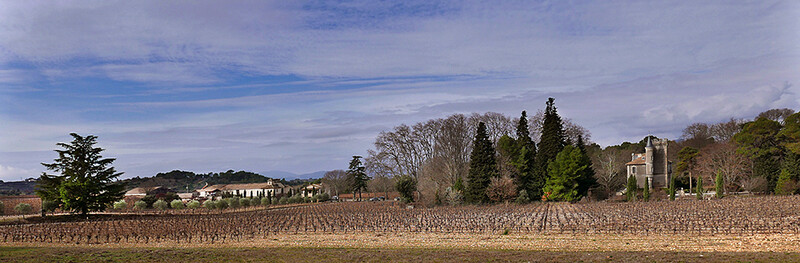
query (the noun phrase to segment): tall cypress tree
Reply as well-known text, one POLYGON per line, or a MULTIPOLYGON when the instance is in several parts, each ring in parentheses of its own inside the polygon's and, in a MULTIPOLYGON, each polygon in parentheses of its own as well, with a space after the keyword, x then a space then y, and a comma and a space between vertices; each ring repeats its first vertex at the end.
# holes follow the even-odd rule
POLYGON ((517 152, 519 155, 512 161, 517 171, 517 175, 516 182, 517 186, 520 191, 524 190, 529 193, 534 191, 534 186, 533 181, 536 164, 535 165, 536 146, 530 136, 527 116, 526 111, 522 111, 520 119, 518 123, 516 132, 517 136, 517 152))
POLYGON ((532 181, 532 188, 530 194, 537 197, 541 197, 543 193, 542 190, 548 177, 548 166, 564 148, 565 144, 565 139, 562 121, 554 104, 554 98, 548 98, 544 115, 541 137, 538 150, 536 157, 536 170, 535 175, 532 181))
POLYGON ((357 191, 359 195, 359 201, 361 201, 361 195, 363 190, 367 188, 367 183, 371 178, 367 176, 365 168, 361 161, 362 156, 353 156, 353 158, 349 164, 349 168, 347 172, 353 179, 353 185, 352 185, 354 196, 357 191))
POLYGON ((466 202, 475 204, 486 203, 489 201, 486 191, 491 178, 498 175, 495 157, 495 151, 489 138, 487 133, 485 124, 481 121, 478 126, 472 150, 468 175, 467 189, 465 193, 466 202))

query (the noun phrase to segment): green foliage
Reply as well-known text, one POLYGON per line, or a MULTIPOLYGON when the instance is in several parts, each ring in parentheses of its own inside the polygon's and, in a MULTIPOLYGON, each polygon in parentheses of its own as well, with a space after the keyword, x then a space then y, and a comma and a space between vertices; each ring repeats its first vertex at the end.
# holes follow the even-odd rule
POLYGON ((687 146, 683 148, 678 152, 678 163, 676 166, 675 172, 678 174, 686 174, 694 168, 696 164, 696 158, 700 151, 692 147, 687 146))
POLYGON ((704 199, 703 198, 703 193, 704 195, 705 190, 703 187, 703 183, 702 176, 699 176, 697 182, 697 186, 695 190, 697 199, 700 200, 704 199))
POLYGON ((192 200, 186 204, 186 207, 190 209, 196 209, 200 207, 200 202, 196 200, 192 200))
POLYGON ((31 213, 32 209, 32 207, 30 204, 24 203, 20 203, 16 205, 14 209, 18 214, 27 214, 31 213))
POLYGON ((553 162, 558 154, 562 151, 566 144, 565 136, 561 117, 557 113, 557 109, 554 105, 554 98, 548 98, 544 115, 542 130, 535 161, 536 165, 535 169, 536 173, 532 181, 531 194, 534 196, 542 196, 544 193, 542 189, 549 178, 548 172, 549 168, 549 163, 553 162))
POLYGON ((263 206, 267 206, 271 204, 270 198, 265 196, 260 199, 260 204, 263 206))
POLYGON ((455 182, 453 186, 453 190, 460 191, 458 192, 463 192, 464 188, 463 181, 461 177, 458 177, 455 182))
POLYGON ((0 202, 0 215, 4 215, 5 204, 1 201, 0 202))
POLYGON ((515 201, 516 204, 526 204, 530 202, 531 201, 525 189, 523 189, 519 191, 519 194, 515 201))
POLYGON ((589 189, 597 184, 595 177, 595 172, 592 166, 592 161, 587 152, 583 137, 583 136, 579 134, 576 146, 580 151, 582 158, 578 161, 580 161, 581 165, 586 165, 587 169, 582 173, 578 179, 578 194, 581 196, 586 196, 589 189))
POLYGON ((366 173, 366 169, 363 165, 361 160, 362 156, 353 156, 353 159, 350 161, 349 166, 347 173, 352 179, 352 188, 354 195, 357 191, 359 194, 359 199, 360 201, 361 192, 367 188, 367 182, 371 179, 366 173))
POLYGON ((413 194, 416 189, 416 181, 412 176, 404 175, 399 177, 398 176, 395 187, 399 193, 401 197, 410 202, 414 202, 414 196, 413 194))
MULTIPOLYGON (((42 203, 42 209, 47 213, 51 213, 55 212, 55 210, 59 208, 59 202, 50 200, 44 200, 42 203)), ((2 210, 2 206, 0 204, 0 210, 2 210)))
POLYGON ((675 176, 670 176, 670 180, 669 191, 669 199, 673 201, 675 200, 676 192, 676 181, 675 176))
POLYGON ((202 203, 202 207, 208 209, 215 209, 216 207, 216 202, 212 200, 207 200, 202 203))
POLYGON ((753 122, 745 123, 742 130, 733 137, 738 146, 737 152, 744 154, 750 158, 753 162, 753 172, 751 176, 762 177, 767 180, 769 189, 774 190, 780 171, 780 164, 784 151, 783 146, 785 141, 792 143, 792 138, 795 128, 794 119, 796 116, 792 118, 790 127, 781 136, 777 136, 782 132, 782 125, 776 121, 765 118, 759 118, 753 122))
POLYGON ((242 198, 239 200, 241 208, 242 207, 246 207, 245 208, 250 206, 251 204, 251 199, 247 198, 242 198))
POLYGON ((481 121, 478 126, 473 145, 473 149, 471 155, 468 174, 467 188, 465 194, 466 201, 473 204, 486 203, 489 201, 486 190, 490 182, 490 178, 494 177, 498 175, 497 167, 495 157, 495 151, 489 138, 487 133, 485 124, 481 121))
POLYGON ((628 177, 626 188, 627 190, 626 194, 627 200, 627 201, 631 202, 636 200, 638 189, 638 184, 636 178, 636 176, 632 175, 628 177))
POLYGON ((777 135, 783 146, 788 152, 795 154, 800 154, 800 111, 799 113, 795 113, 787 117, 784 121, 784 126, 782 130, 777 135))
POLYGON ((180 200, 173 200, 169 203, 171 208, 176 209, 181 209, 185 208, 185 207, 184 203, 180 200))
POLYGON ((166 201, 162 200, 157 200, 157 201, 153 203, 153 208, 161 210, 164 210, 168 208, 168 204, 166 201))
POLYGON ((139 200, 134 203, 134 209, 137 210, 142 210, 147 208, 147 203, 143 201, 139 200))
POLYGON ((777 180, 775 188, 775 194, 786 195, 798 193, 798 189, 800 189, 800 185, 798 183, 800 180, 800 155, 793 152, 788 152, 786 156, 781 164, 781 168, 780 173, 777 180))
POLYGON ((290 196, 292 197, 288 198, 287 202, 291 204, 294 204, 303 202, 303 197, 298 194, 299 195, 290 196))
POLYGON ((104 158, 100 155, 104 149, 92 147, 96 144, 97 136, 92 135, 84 137, 74 133, 70 133, 74 140, 70 143, 57 143, 65 150, 55 150, 59 156, 52 164, 42 163, 48 170, 61 173, 58 175, 49 175, 44 172, 40 178, 41 184, 37 193, 43 200, 59 200, 62 209, 83 214, 87 214, 92 211, 103 211, 115 201, 121 199, 124 193, 124 185, 115 181, 122 173, 116 171, 112 164, 115 159, 111 158, 104 158))
POLYGON ((589 172, 591 163, 584 162, 585 156, 580 149, 571 145, 567 145, 556 157, 554 161, 549 163, 548 170, 548 174, 550 175, 544 188, 544 199, 550 201, 566 201, 570 202, 577 201, 582 197, 579 191, 581 178, 589 172))
POLYGON ((229 202, 228 202, 225 200, 217 200, 219 201, 215 201, 215 208, 220 209, 218 210, 223 210, 229 207, 229 202))
POLYGON ((716 197, 718 198, 722 198, 724 193, 724 182, 723 175, 721 171, 717 171, 716 176, 715 185, 716 197))
POLYGON ((287 204, 288 202, 288 198, 285 196, 281 197, 279 200, 279 204, 287 204))
POLYGON ((318 194, 317 197, 318 202, 325 202, 329 200, 330 200, 330 195, 327 193, 320 193, 322 194, 318 194))
POLYGON ((225 199, 224 200, 227 204, 229 208, 236 209, 240 208, 241 206, 240 198, 238 197, 234 197, 225 199))
POLYGON ((645 202, 649 201, 650 195, 650 185, 649 180, 645 180, 644 184, 643 193, 643 201, 645 202))
POLYGON ((115 210, 122 210, 127 208, 127 203, 123 200, 112 203, 115 210))

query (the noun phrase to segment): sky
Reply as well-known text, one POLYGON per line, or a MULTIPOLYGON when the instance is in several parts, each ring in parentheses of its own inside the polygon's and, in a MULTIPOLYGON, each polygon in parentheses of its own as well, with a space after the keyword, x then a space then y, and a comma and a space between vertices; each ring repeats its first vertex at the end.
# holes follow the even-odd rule
POLYGON ((118 158, 114 165, 127 178, 178 169, 199 172, 215 172, 228 170, 309 172, 346 168, 351 155, 366 155, 378 133, 403 123, 409 124, 453 114, 494 111, 515 117, 523 110, 534 112, 543 108, 547 97, 555 97, 559 114, 590 130, 593 141, 604 146, 639 140, 649 133, 676 140, 685 126, 695 122, 718 122, 732 118, 750 118, 770 108, 799 108, 800 58, 800 3, 793 1, 296 1, 3 1, 0 5, 0 180, 10 181, 39 176, 44 169, 40 163, 56 159, 56 143, 71 141, 70 132, 97 135, 105 157, 118 158))

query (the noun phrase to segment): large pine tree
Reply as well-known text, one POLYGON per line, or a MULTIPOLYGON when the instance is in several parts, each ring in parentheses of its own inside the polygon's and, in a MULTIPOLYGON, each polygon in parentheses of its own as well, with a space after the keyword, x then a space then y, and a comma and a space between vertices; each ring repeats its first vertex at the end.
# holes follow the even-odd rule
POLYGON ((347 171, 348 176, 352 177, 352 187, 355 198, 355 193, 358 192, 359 200, 361 202, 361 195, 363 191, 367 188, 367 182, 371 179, 366 173, 366 169, 363 165, 361 160, 362 156, 353 156, 353 158, 349 164, 349 168, 347 171))
POLYGON ((578 140, 576 146, 580 151, 582 155, 580 161, 582 165, 588 165, 588 169, 584 170, 580 177, 578 181, 579 185, 578 191, 580 196, 588 196, 588 190, 595 186, 597 183, 595 176, 595 172, 592 166, 592 162, 587 152, 585 143, 582 135, 578 135, 578 140))
POLYGON ((542 189, 548 178, 548 166, 564 148, 565 144, 565 137, 561 117, 557 114, 557 110, 554 104, 554 98, 548 98, 544 115, 541 137, 538 147, 538 150, 535 161, 536 161, 535 173, 532 179, 532 185, 530 195, 540 197, 543 193, 542 189))
POLYGON ((498 175, 495 157, 495 151, 491 141, 490 141, 487 133, 485 124, 481 121, 478 126, 472 150, 468 175, 467 188, 465 195, 466 202, 474 204, 485 203, 489 201, 486 191, 491 178, 498 175))
POLYGON ((113 202, 122 198, 124 193, 124 185, 115 180, 123 173, 116 171, 112 164, 116 160, 112 158, 104 158, 100 155, 104 149, 95 147, 97 136, 91 135, 84 137, 74 133, 70 133, 74 140, 70 143, 57 143, 64 150, 55 150, 59 156, 52 164, 42 163, 48 170, 59 173, 61 175, 50 175, 44 172, 41 177, 39 188, 36 192, 44 201, 54 202, 64 210, 78 212, 85 215, 92 211, 103 211, 113 202))
POLYGON ((517 171, 516 183, 518 188, 520 191, 524 190, 527 192, 534 192, 534 185, 533 181, 535 169, 535 164, 536 146, 530 136, 526 111, 522 111, 520 119, 517 126, 516 132, 517 136, 516 145, 518 155, 514 158, 513 163, 517 171))
POLYGON ((545 199, 549 201, 566 201, 570 202, 580 200, 581 197, 579 184, 581 179, 587 172, 591 165, 583 162, 584 155, 576 146, 568 145, 559 153, 554 161, 549 163, 548 170, 549 177, 543 190, 545 193, 545 199))

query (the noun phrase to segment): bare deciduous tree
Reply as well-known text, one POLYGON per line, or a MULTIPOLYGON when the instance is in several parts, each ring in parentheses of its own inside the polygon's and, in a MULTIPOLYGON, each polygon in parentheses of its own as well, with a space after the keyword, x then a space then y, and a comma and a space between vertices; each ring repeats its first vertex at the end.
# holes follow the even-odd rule
POLYGON ((517 193, 517 188, 513 181, 514 180, 507 176, 500 177, 492 177, 490 183, 486 191, 489 199, 495 202, 500 202, 509 201, 516 197, 517 193))
POLYGON ((776 121, 782 124, 783 124, 785 119, 789 116, 793 114, 795 111, 791 109, 787 108, 782 108, 780 109, 772 109, 762 112, 758 115, 757 115, 756 119, 763 118, 761 117, 766 118, 770 120, 776 121))
POLYGON ((732 137, 742 129, 742 125, 746 122, 743 120, 739 120, 732 118, 729 121, 718 123, 711 126, 711 133, 716 142, 725 142, 729 141, 732 137))
POLYGON ((622 187, 625 183, 625 164, 628 159, 629 153, 614 149, 606 149, 599 154, 594 160, 593 165, 596 172, 595 174, 595 178, 597 182, 608 195, 610 195, 622 187))
MULTIPOLYGON (((564 134, 566 138, 572 142, 577 142, 579 136, 582 136, 584 141, 587 145, 591 143, 591 134, 589 130, 575 123, 569 118, 563 118, 562 123, 564 130, 564 134)), ((529 118, 529 123, 530 135, 533 140, 538 144, 541 136, 544 117, 544 113, 541 109, 534 115, 529 118)))
POLYGON ((736 152, 737 148, 733 143, 716 143, 708 146, 701 150, 697 158, 698 169, 705 179, 712 179, 718 171, 722 174, 724 179, 725 191, 731 191, 740 188, 744 188, 741 181, 749 175, 749 170, 750 162, 747 157, 736 152))
POLYGON ((332 191, 335 196, 337 196, 348 191, 349 188, 352 183, 346 172, 342 170, 327 171, 322 179, 322 183, 328 187, 332 191))

